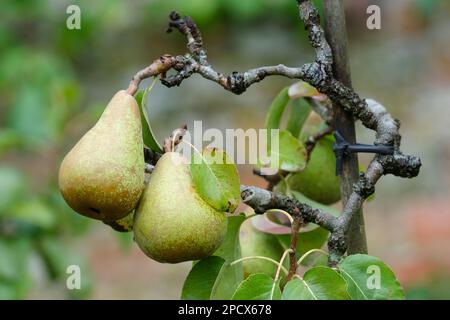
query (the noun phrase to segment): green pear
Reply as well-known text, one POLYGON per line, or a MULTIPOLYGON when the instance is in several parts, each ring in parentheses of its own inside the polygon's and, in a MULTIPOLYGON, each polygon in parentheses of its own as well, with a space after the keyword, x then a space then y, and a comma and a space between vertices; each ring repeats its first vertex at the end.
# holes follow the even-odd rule
POLYGON ((114 230, 120 232, 129 232, 133 230, 134 216, 134 211, 124 217, 120 219, 112 221, 102 221, 107 225, 108 225, 114 230))
POLYGON ((107 221, 114 221, 122 218, 131 212, 136 207, 144 187, 144 163, 142 131, 139 108, 133 96, 123 90, 116 93, 109 103, 98 121, 80 140, 70 151, 63 160, 59 172, 59 188, 65 200, 72 209, 81 214, 92 218, 107 221))
POLYGON ((340 200, 340 182, 339 177, 335 175, 335 156, 332 149, 333 141, 331 137, 327 136, 318 141, 311 154, 311 157, 305 169, 301 172, 289 174, 286 179, 289 189, 300 192, 312 200, 325 204, 332 204, 340 200))
MULTIPOLYGON (((250 220, 248 218, 242 225, 240 231, 240 241, 242 257, 259 256, 268 257, 278 262, 281 258, 283 253, 283 249, 275 235, 265 233, 254 228, 250 220)), ((278 267, 273 263, 269 261, 261 259, 249 259, 243 261, 244 276, 246 277, 254 273, 264 273, 273 277, 278 267)))
POLYGON ((159 262, 174 263, 185 261, 202 259, 207 257, 215 251, 223 241, 227 228, 227 220, 224 212, 218 211, 212 207, 200 197, 193 184, 188 161, 181 154, 174 152, 167 152, 158 161, 147 185, 139 205, 136 210, 133 229, 136 242, 146 255, 159 262))

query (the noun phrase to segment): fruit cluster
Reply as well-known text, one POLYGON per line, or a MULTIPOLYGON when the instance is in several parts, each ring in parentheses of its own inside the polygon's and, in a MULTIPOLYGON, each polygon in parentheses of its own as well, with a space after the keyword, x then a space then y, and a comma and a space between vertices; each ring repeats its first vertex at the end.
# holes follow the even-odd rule
POLYGON ((64 158, 59 171, 59 186, 64 199, 73 210, 85 216, 102 221, 119 231, 133 231, 135 240, 144 253, 154 260, 161 262, 174 263, 205 258, 213 253, 221 243, 227 230, 227 220, 223 209, 234 210, 235 207, 221 208, 210 204, 199 195, 193 180, 188 162, 181 154, 174 152, 167 152, 158 161, 150 177, 149 182, 145 183, 144 161, 141 118, 138 104, 133 96, 123 90, 116 93, 93 128, 88 131, 64 158))

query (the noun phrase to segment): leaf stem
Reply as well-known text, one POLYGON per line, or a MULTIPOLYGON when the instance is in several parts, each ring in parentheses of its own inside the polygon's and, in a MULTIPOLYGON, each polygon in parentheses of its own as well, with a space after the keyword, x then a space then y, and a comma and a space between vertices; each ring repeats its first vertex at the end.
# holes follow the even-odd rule
POLYGON ((299 265, 303 262, 306 257, 315 252, 318 252, 324 254, 326 256, 328 256, 328 253, 320 249, 311 249, 302 255, 299 259, 297 263, 297 265, 299 265))
POLYGON ((288 270, 277 261, 268 257, 262 256, 250 256, 242 258, 241 258, 230 263, 230 266, 232 266, 240 262, 252 259, 259 259, 269 261, 275 264, 278 268, 277 271, 281 266, 281 270, 287 275, 288 274, 288 270))
POLYGON ((272 300, 275 288, 276 285, 280 275, 281 268, 283 268, 282 264, 288 253, 289 254, 293 251, 290 247, 289 249, 285 250, 282 256, 275 276, 273 285, 272 287, 270 296, 271 300, 272 300))
POLYGON ((291 226, 294 222, 294 220, 291 215, 287 212, 283 210, 279 209, 270 209, 265 212, 266 213, 280 213, 286 216, 289 219, 291 226))

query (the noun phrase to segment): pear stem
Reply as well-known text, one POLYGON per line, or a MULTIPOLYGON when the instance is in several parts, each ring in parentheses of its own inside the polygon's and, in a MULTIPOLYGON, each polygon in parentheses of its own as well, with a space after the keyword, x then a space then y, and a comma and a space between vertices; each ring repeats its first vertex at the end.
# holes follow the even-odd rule
POLYGON ((327 127, 321 130, 313 135, 309 136, 305 143, 305 145, 307 156, 307 163, 310 160, 312 152, 314 149, 317 143, 326 136, 332 133, 334 129, 333 126, 327 126, 327 127))
POLYGON ((187 126, 185 123, 184 125, 177 129, 173 130, 170 136, 164 140, 164 144, 163 148, 164 152, 170 152, 174 151, 176 146, 182 142, 183 142, 183 138, 187 130, 187 126))
POLYGON ((298 264, 297 264, 296 260, 297 242, 298 234, 299 230, 303 223, 303 220, 301 215, 300 214, 293 217, 293 222, 291 225, 291 239, 290 248, 291 250, 289 254, 290 264, 290 266, 289 273, 287 277, 287 281, 291 280, 294 274, 296 273, 298 264))
POLYGON ((176 67, 177 61, 176 57, 170 55, 166 54, 153 61, 150 65, 143 69, 139 71, 133 76, 128 88, 127 93, 134 96, 137 91, 142 80, 155 76, 162 75, 160 76, 164 77, 166 72, 172 68, 176 67))
POLYGON ((299 259, 297 263, 297 265, 300 265, 304 260, 305 259, 311 254, 317 252, 322 254, 326 256, 328 256, 328 254, 324 251, 320 249, 311 249, 302 255, 299 259))
POLYGON ((288 274, 288 270, 284 267, 282 265, 280 266, 280 262, 277 261, 268 257, 262 256, 246 256, 248 257, 241 258, 230 263, 230 266, 232 266, 240 262, 242 262, 248 260, 257 259, 269 261, 277 266, 277 267, 281 267, 286 276, 288 274))
POLYGON ((147 173, 151 174, 153 171, 155 167, 156 166, 150 165, 152 164, 145 163, 144 169, 145 173, 147 173))

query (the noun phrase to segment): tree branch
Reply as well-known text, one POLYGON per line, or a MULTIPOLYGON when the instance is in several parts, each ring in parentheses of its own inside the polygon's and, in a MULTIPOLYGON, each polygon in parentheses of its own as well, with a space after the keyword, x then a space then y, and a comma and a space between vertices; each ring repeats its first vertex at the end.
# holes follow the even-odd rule
POLYGON ((309 136, 305 143, 306 152, 307 156, 307 162, 309 162, 311 155, 311 154, 315 147, 318 141, 319 141, 329 134, 333 133, 334 128, 331 126, 327 126, 327 127, 322 130, 321 130, 313 135, 309 136))
POLYGON ((165 55, 135 75, 128 89, 129 94, 135 93, 141 81, 147 77, 160 74, 161 82, 168 87, 180 85, 182 81, 195 73, 217 83, 227 90, 236 94, 241 94, 250 86, 273 74, 295 79, 300 79, 307 82, 329 97, 333 104, 362 122, 364 126, 376 132, 375 144, 392 146, 396 149, 394 155, 376 155, 367 169, 366 175, 361 173, 351 186, 351 190, 341 216, 337 218, 321 210, 312 208, 289 197, 255 187, 241 186, 241 196, 244 202, 252 207, 259 215, 270 209, 276 208, 284 210, 295 216, 301 216, 304 221, 316 223, 331 232, 328 242, 330 265, 336 265, 347 250, 347 242, 346 235, 351 219, 361 207, 364 200, 374 192, 376 183, 382 175, 387 174, 410 178, 417 176, 421 165, 420 159, 415 156, 403 155, 400 150, 399 121, 393 119, 383 106, 373 100, 364 100, 349 86, 339 81, 333 75, 332 68, 333 56, 320 25, 320 19, 317 11, 309 0, 297 0, 300 17, 307 29, 310 42, 316 53, 315 61, 296 68, 288 67, 281 64, 276 66, 266 66, 249 70, 243 73, 235 72, 225 75, 216 71, 208 62, 200 31, 193 20, 189 17, 181 18, 176 12, 170 15, 169 29, 177 29, 186 37, 188 53, 182 56, 165 55), (166 72, 173 68, 177 73, 166 78, 166 72))

